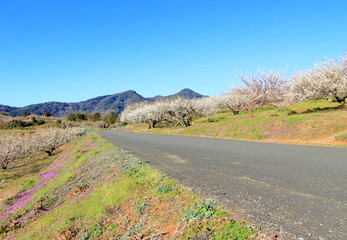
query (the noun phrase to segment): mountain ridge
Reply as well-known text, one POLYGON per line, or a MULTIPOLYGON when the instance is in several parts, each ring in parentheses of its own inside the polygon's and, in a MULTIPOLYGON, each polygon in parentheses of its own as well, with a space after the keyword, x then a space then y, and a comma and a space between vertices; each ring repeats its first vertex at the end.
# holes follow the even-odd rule
POLYGON ((98 112, 101 113, 106 113, 112 111, 116 112, 116 114, 120 114, 126 106, 126 105, 138 102, 145 101, 149 101, 151 102, 160 99, 172 98, 181 96, 187 98, 200 98, 205 96, 190 89, 186 88, 175 94, 164 96, 158 95, 154 97, 145 98, 133 90, 128 90, 120 93, 116 93, 111 95, 105 95, 96 97, 82 101, 78 102, 59 102, 53 101, 35 104, 28 105, 23 107, 13 107, 5 105, 0 105, 0 112, 8 114, 12 116, 18 116, 23 115, 26 111, 37 115, 41 115, 45 112, 49 112, 53 116, 60 117, 64 117, 72 113, 80 112, 90 114, 98 112))

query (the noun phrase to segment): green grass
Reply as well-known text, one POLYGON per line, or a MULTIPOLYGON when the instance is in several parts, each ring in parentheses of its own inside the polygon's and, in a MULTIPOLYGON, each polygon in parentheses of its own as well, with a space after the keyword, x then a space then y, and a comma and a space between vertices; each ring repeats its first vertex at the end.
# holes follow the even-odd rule
POLYGON ((343 134, 336 137, 336 140, 341 141, 347 141, 347 133, 345 134, 343 134))
POLYGON ((290 116, 287 118, 287 122, 291 124, 296 124, 303 120, 304 118, 301 116, 290 116))
POLYGON ((38 178, 34 178, 36 179, 31 179, 26 182, 23 187, 24 190, 28 190, 31 189, 36 185, 39 180, 38 178))
POLYGON ((191 224, 188 226, 183 238, 184 239, 190 239, 194 238, 199 239, 216 239, 220 240, 225 239, 239 240, 244 239, 255 239, 255 231, 247 227, 244 223, 231 220, 228 216, 228 213, 216 207, 216 202, 212 200, 205 200, 198 204, 197 204, 189 208, 182 221, 189 221, 191 224), (201 224, 202 220, 205 224, 201 224))
POLYGON ((115 239, 144 238, 165 232, 174 239, 187 239, 205 233, 206 228, 210 230, 209 235, 212 239, 225 239, 232 235, 238 239, 244 239, 255 232, 242 223, 237 223, 232 220, 229 213, 223 211, 222 207, 214 202, 205 201, 200 197, 187 190, 181 188, 175 180, 168 178, 161 173, 152 169, 147 163, 140 161, 133 156, 110 144, 95 133, 91 133, 74 141, 55 155, 48 158, 43 156, 32 157, 38 162, 32 160, 20 168, 25 171, 17 180, 14 176, 20 171, 15 167, 6 172, 7 179, 14 179, 5 183, 4 190, 8 191, 7 198, 0 203, 0 208, 3 212, 15 202, 19 201, 15 196, 17 192, 35 188, 40 181, 40 173, 50 171, 53 165, 48 166, 56 159, 65 159, 62 166, 56 171, 56 175, 45 185, 36 190, 27 204, 3 220, 0 229, 0 238, 33 239, 71 238, 82 239, 115 239))
POLYGON ((340 104, 336 102, 331 102, 324 99, 320 99, 316 100, 305 101, 297 103, 296 103, 287 107, 287 109, 289 109, 295 111, 299 113, 308 112, 311 110, 312 112, 317 111, 331 111, 342 108, 341 107, 341 104, 340 104))
POLYGON ((0 203, 11 196, 23 189, 23 190, 27 190, 33 187, 37 181, 38 177, 37 173, 44 170, 45 167, 50 163, 54 161, 54 156, 47 158, 47 154, 40 154, 29 158, 25 158, 17 159, 14 163, 10 165, 10 168, 6 171, 0 171, 0 181, 4 181, 0 186, 0 192, 1 190, 0 199, 0 203))

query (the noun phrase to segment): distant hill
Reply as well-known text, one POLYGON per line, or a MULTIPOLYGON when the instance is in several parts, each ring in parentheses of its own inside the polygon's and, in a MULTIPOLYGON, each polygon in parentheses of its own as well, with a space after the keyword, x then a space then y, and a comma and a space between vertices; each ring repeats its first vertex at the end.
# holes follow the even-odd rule
POLYGON ((166 98, 178 97, 181 96, 179 97, 184 97, 189 99, 196 98, 201 98, 205 96, 198 93, 193 91, 193 90, 186 88, 177 93, 176 94, 167 96, 166 98))
POLYGON ((5 105, 1 105, 0 103, 0 114, 2 112, 7 113, 12 111, 18 108, 9 106, 5 105))
POLYGON ((190 89, 186 88, 177 93, 172 95, 164 96, 158 95, 154 97, 148 98, 145 100, 150 101, 154 101, 158 99, 165 99, 169 98, 182 97, 190 99, 196 98, 200 98, 205 97, 205 96, 198 93, 190 89))
POLYGON ((179 92, 175 94, 167 96, 158 96, 150 98, 145 98, 133 90, 129 90, 121 93, 110 95, 101 96, 84 101, 72 103, 56 102, 49 102, 30 105, 23 107, 17 108, 4 105, 0 105, 0 112, 4 112, 12 116, 21 116, 24 112, 28 112, 39 115, 43 114, 45 112, 49 112, 51 115, 59 117, 66 116, 71 113, 81 112, 90 114, 98 112, 101 113, 105 113, 113 111, 117 114, 121 113, 127 104, 131 104, 136 102, 147 101, 153 101, 157 99, 166 98, 178 97, 179 96, 187 98, 200 98, 204 96, 189 89, 184 89, 179 92))

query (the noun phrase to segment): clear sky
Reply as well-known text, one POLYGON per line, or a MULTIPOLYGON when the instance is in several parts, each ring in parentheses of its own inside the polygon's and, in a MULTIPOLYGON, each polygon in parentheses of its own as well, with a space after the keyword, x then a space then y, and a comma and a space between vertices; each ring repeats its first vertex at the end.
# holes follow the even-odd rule
POLYGON ((112 94, 132 89, 145 97, 173 94, 186 87, 205 95, 214 95, 226 92, 228 88, 238 83, 235 72, 252 73, 259 67, 278 70, 287 69, 287 74, 304 69, 328 57, 336 58, 347 51, 347 1, 293 0, 257 0, 250 1, 212 0, 33 0, 0 0, 0 104, 20 106, 49 101, 75 102, 98 96, 112 94))

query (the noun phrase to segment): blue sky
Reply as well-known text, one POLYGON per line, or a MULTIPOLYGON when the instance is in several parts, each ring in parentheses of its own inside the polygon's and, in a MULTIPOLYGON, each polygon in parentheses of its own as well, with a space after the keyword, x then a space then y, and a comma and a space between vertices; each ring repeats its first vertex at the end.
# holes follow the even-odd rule
POLYGON ((0 104, 20 106, 49 101, 75 102, 98 96, 116 93, 131 89, 146 97, 172 94, 187 87, 205 95, 214 95, 226 92, 228 88, 238 83, 235 72, 252 73, 259 67, 278 70, 287 69, 287 74, 304 69, 329 57, 335 58, 347 52, 347 1, 322 1, 270 0, 256 1, 150 0, 54 0, 50 1, 26 0, 0 0, 0 104))

